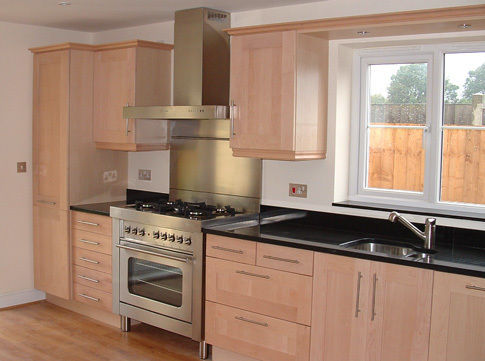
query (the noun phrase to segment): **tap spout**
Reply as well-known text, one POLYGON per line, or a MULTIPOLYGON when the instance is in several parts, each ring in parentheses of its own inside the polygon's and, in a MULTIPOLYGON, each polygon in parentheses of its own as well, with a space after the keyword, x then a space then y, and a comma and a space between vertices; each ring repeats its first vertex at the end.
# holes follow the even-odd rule
POLYGON ((394 211, 389 214, 388 220, 394 223, 400 222, 402 224, 411 231, 422 240, 424 241, 424 248, 428 249, 432 249, 434 245, 436 228, 436 219, 432 218, 426 218, 425 223, 425 230, 424 232, 419 229, 415 226, 412 223, 395 211, 394 211))

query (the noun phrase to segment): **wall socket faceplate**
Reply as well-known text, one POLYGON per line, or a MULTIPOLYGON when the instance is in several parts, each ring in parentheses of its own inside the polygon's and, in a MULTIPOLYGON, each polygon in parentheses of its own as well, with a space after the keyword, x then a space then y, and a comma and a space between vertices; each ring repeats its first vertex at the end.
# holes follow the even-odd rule
POLYGON ((289 186, 289 196, 294 197, 307 198, 307 184, 300 184, 290 183, 289 186))
POLYGON ((138 172, 138 180, 149 181, 151 181, 151 170, 147 169, 139 169, 138 172))
POLYGON ((103 172, 103 183, 109 183, 116 182, 117 180, 117 170, 109 170, 111 171, 107 171, 103 172))

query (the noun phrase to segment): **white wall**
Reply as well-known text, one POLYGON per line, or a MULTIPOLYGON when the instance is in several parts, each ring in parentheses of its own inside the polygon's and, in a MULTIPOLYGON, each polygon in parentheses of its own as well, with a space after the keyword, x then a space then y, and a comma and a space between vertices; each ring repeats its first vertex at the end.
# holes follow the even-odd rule
POLYGON ((33 287, 33 246, 32 205, 32 101, 33 57, 28 48, 70 41, 75 42, 89 42, 92 34, 0 22, 0 97, 0 107, 1 111, 0 126, 3 135, 0 144, 0 162, 2 169, 2 176, 0 180, 0 228, 2 232, 0 239, 0 308, 16 303, 18 299, 28 301, 40 295, 31 291, 33 287), (27 161, 27 173, 16 173, 16 165, 18 161, 27 161))

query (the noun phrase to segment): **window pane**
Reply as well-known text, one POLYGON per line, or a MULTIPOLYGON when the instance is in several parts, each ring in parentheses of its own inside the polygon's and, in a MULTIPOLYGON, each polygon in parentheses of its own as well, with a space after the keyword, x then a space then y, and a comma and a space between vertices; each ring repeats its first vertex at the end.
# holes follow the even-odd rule
POLYGON ((441 201, 480 204, 485 204, 485 113, 484 109, 485 99, 485 51, 475 53, 463 53, 445 54, 443 131, 442 136, 442 164, 441 201))
POLYGON ((366 187, 371 188, 418 192, 423 192, 424 186, 425 152, 423 145, 423 137, 426 121, 427 63, 409 63, 407 64, 382 64, 369 66, 369 98, 367 111, 368 117, 368 161, 366 187))

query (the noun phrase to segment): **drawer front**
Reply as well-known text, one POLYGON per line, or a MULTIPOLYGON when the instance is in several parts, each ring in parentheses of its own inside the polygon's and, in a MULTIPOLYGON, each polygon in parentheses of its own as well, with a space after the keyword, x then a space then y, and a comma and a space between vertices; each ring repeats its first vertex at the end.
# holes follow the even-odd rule
POLYGON ((313 274, 313 257, 314 253, 311 251, 292 248, 262 243, 257 243, 257 256, 256 265, 285 271, 312 276, 313 274))
POLYGON ((297 324, 245 311, 207 301, 206 306, 205 337, 208 344, 264 361, 309 361, 310 336, 310 327, 297 324))
POLYGON ((107 310, 111 312, 112 310, 112 294, 99 290, 76 283, 74 283, 73 291, 74 293, 74 299, 79 302, 87 304, 91 306, 96 307, 107 310))
POLYGON ((207 247, 206 254, 209 256, 234 261, 254 265, 256 260, 256 242, 209 234, 207 236, 207 247))
POLYGON ((206 257, 206 299, 218 303, 293 322, 310 325, 311 317, 312 281, 311 277, 228 261, 206 257))
POLYGON ((111 256, 104 254, 87 250, 81 248, 73 247, 73 264, 94 270, 110 274, 112 273, 111 264, 111 256))
POLYGON ((99 252, 111 255, 112 253, 112 240, 110 236, 85 231, 73 228, 72 231, 72 243, 73 247, 81 248, 97 252, 99 252))
POLYGON ((101 272, 97 271, 84 267, 73 265, 73 282, 89 287, 97 289, 108 293, 112 293, 112 279, 111 274, 101 272))
POLYGON ((112 232, 112 228, 111 218, 107 216, 102 216, 100 215, 82 212, 72 211, 71 214, 72 228, 101 234, 106 235, 111 237, 112 232))

